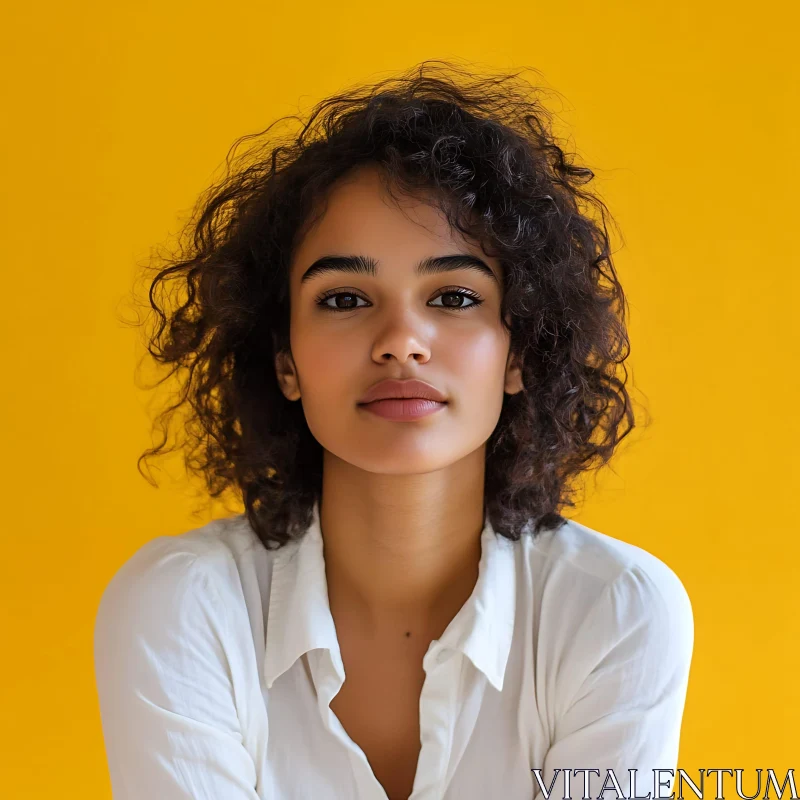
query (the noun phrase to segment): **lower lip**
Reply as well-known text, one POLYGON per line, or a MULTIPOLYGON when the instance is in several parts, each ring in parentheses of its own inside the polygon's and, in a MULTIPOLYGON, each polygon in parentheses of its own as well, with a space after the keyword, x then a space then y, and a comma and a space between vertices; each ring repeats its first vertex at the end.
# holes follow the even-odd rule
POLYGON ((399 399, 392 399, 380 400, 365 404, 359 404, 359 407, 376 415, 394 421, 410 421, 428 416, 444 408, 448 403, 419 398, 399 399))

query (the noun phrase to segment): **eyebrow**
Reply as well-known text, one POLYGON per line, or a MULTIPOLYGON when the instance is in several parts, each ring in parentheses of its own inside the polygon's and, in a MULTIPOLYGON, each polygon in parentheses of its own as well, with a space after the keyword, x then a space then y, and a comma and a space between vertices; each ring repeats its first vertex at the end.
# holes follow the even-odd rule
MULTIPOLYGON (((370 257, 359 255, 347 255, 343 256, 325 256, 315 261, 304 273, 301 279, 301 285, 321 275, 333 272, 352 273, 362 275, 376 276, 379 261, 370 257)), ((468 254, 455 254, 451 255, 428 257, 419 262, 416 267, 416 274, 420 276, 465 269, 475 271, 499 283, 497 277, 488 265, 481 259, 468 254)))

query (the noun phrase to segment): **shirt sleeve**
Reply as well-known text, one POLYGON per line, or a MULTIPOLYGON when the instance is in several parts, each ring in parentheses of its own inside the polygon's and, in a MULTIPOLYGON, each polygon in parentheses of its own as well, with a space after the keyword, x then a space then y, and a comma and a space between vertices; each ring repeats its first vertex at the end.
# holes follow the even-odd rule
POLYGON ((694 637, 693 615, 690 600, 677 575, 659 560, 650 568, 630 567, 606 588, 578 628, 560 659, 554 736, 542 768, 543 793, 534 776, 537 798, 549 796, 549 800, 631 796, 669 797, 678 761, 680 731, 688 684, 694 637))
POLYGON ((160 537, 144 545, 112 578, 100 601, 94 628, 94 664, 104 738, 114 800, 257 800, 255 763, 243 742, 226 644, 230 642, 225 606, 196 553, 177 550, 168 537, 160 537))

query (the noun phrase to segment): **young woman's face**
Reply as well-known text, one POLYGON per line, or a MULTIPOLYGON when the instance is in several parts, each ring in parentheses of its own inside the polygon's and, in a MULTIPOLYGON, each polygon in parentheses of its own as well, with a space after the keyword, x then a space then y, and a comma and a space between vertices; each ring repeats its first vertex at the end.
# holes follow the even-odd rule
POLYGON ((452 231, 442 213, 418 199, 404 198, 400 209, 385 196, 376 167, 369 165, 352 172, 331 190, 324 214, 300 242, 291 262, 291 357, 275 360, 283 392, 291 399, 300 398, 309 429, 323 448, 351 465, 370 472, 388 474, 420 474, 447 467, 482 447, 498 423, 504 392, 515 393, 522 389, 519 370, 509 355, 509 337, 500 320, 502 277, 500 263, 452 231), (437 412, 407 422, 383 418, 358 405, 369 388, 388 378, 416 378, 435 386, 448 400, 437 412), (374 264, 374 274, 330 270, 305 274, 320 258, 356 256, 374 264), (487 273, 461 265, 454 270, 418 272, 417 265, 427 258, 467 254, 487 266, 487 273))

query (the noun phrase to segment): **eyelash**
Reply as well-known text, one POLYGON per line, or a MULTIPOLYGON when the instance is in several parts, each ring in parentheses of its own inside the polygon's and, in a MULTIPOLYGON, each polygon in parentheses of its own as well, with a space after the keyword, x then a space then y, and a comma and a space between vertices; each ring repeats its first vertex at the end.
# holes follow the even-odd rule
MULTIPOLYGON (((484 301, 478 294, 472 291, 458 287, 447 287, 440 292, 434 300, 445 295, 454 295, 466 297, 473 301, 470 305, 457 307, 441 306, 437 306, 447 310, 458 311, 463 311, 480 306, 484 301)), ((338 313, 356 310, 365 306, 356 306, 349 308, 337 308, 326 304, 328 299, 342 295, 347 295, 367 300, 362 295, 355 291, 351 291, 334 290, 323 294, 316 301, 317 305, 323 310, 338 313)))

